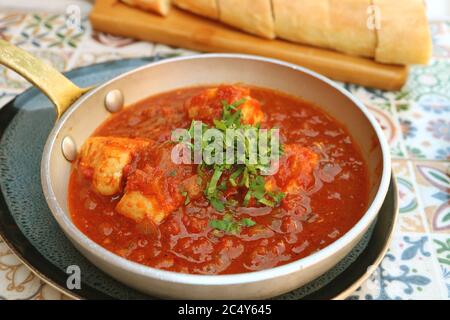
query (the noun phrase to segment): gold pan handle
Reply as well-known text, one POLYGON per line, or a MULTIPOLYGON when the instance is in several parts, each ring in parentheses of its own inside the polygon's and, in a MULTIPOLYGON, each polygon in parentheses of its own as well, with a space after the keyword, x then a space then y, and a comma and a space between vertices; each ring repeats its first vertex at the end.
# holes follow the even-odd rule
POLYGON ((0 63, 13 70, 28 80, 44 93, 55 104, 58 120, 69 106, 81 96, 92 88, 80 88, 73 83, 58 71, 43 61, 38 59, 27 52, 5 41, 0 39, 0 63))

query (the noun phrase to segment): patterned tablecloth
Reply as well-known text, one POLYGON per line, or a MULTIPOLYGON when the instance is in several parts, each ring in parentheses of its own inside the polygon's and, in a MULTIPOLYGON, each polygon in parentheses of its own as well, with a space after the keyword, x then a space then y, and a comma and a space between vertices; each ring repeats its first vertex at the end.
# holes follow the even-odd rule
MULTIPOLYGON (((434 58, 428 67, 412 67, 408 84, 399 92, 386 92, 352 85, 345 86, 363 101, 379 121, 390 144, 393 158, 393 166, 399 187, 400 205, 400 216, 390 249, 381 265, 367 282, 351 295, 350 299, 450 299, 450 111, 450 22, 435 22, 431 25, 434 45, 434 58)), ((68 24, 64 14, 36 13, 19 13, 0 10, 0 37, 22 47, 38 57, 48 61, 59 70, 63 71, 85 65, 116 59, 147 56, 168 53, 187 55, 193 52, 157 44, 136 41, 126 38, 121 38, 102 33, 93 32, 87 18, 82 16, 80 25, 68 24)), ((42 282, 23 265, 0 239, 0 299, 59 299, 65 297, 50 286, 42 282)), ((30 85, 13 72, 0 67, 0 107, 30 85)))

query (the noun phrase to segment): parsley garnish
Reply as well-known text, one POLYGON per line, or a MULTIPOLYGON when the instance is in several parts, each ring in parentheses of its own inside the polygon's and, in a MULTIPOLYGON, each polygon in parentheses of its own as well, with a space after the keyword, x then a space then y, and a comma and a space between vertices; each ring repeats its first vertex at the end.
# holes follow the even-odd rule
POLYGON ((190 198, 187 192, 188 191, 183 191, 182 190, 181 195, 185 197, 185 200, 184 205, 186 205, 190 203, 190 198))
MULTIPOLYGON (((258 203, 272 207, 278 206, 285 195, 281 192, 266 192, 265 187, 265 180, 260 174, 261 170, 268 168, 269 164, 251 164, 249 160, 249 151, 248 140, 244 146, 244 150, 246 157, 243 164, 231 166, 226 164, 213 166, 213 174, 211 179, 207 186, 205 193, 207 197, 215 209, 219 211, 223 211, 225 205, 218 196, 218 192, 223 191, 223 181, 218 188, 217 184, 224 171, 229 169, 230 174, 228 180, 231 186, 236 187, 244 187, 248 189, 243 201, 243 205, 247 206, 253 197, 258 203)), ((245 125, 242 124, 242 117, 241 110, 237 109, 241 104, 245 103, 245 97, 231 104, 224 100, 222 103, 223 108, 222 119, 214 119, 213 123, 215 128, 225 133, 227 129, 242 129, 259 128, 259 123, 255 126, 245 125)), ((282 153, 282 149, 280 145, 280 150, 265 150, 269 155, 272 152, 282 153)), ((232 147, 238 149, 234 140, 232 147)), ((258 139, 257 135, 255 138, 258 139)))
POLYGON ((177 170, 175 169, 171 171, 167 174, 169 175, 167 176, 174 177, 177 175, 177 170))
POLYGON ((210 196, 209 200, 211 204, 216 210, 220 212, 224 211, 225 207, 225 206, 224 202, 223 202, 215 196, 211 197, 210 196))
POLYGON ((239 221, 234 219, 232 214, 225 214, 221 220, 210 220, 209 225, 213 228, 217 230, 222 231, 228 234, 239 234, 241 230, 242 227, 250 227, 255 225, 256 223, 254 221, 249 218, 244 218, 240 220, 239 221))
MULTIPOLYGON (((255 165, 254 161, 250 161, 250 138, 246 137, 243 147, 244 155, 242 161, 238 164, 207 164, 203 159, 203 163, 198 166, 197 171, 200 177, 204 177, 208 171, 212 173, 204 191, 206 197, 214 208, 219 212, 223 212, 227 206, 237 206, 236 201, 232 199, 226 199, 223 194, 226 190, 228 185, 234 187, 247 189, 243 201, 243 206, 247 206, 253 198, 258 203, 267 206, 273 207, 278 206, 284 197, 284 193, 273 191, 267 192, 265 188, 265 180, 260 171, 270 168, 270 163, 261 163, 258 158, 255 165), (223 179, 225 171, 229 179, 223 179)), ((242 129, 243 133, 246 129, 255 129, 256 136, 253 139, 259 140, 259 132, 260 124, 253 125, 242 124, 242 112, 238 107, 247 101, 243 98, 231 104, 224 100, 222 102, 223 111, 222 118, 213 120, 214 128, 221 131, 225 134, 228 129, 242 129)), ((228 141, 224 138, 224 151, 231 147, 236 156, 238 147, 238 141, 228 141)), ((282 151, 281 144, 279 150, 273 150, 269 147, 263 149, 259 149, 259 152, 263 152, 269 157, 276 154, 281 155, 282 151)), ((189 132, 193 138, 195 121, 192 122, 189 132)), ((205 131, 210 127, 202 123, 202 130, 205 131)), ((191 143, 187 143, 188 147, 195 148, 191 143)), ((221 221, 222 225, 227 222, 221 221)), ((206 147, 202 144, 202 149, 206 147)))

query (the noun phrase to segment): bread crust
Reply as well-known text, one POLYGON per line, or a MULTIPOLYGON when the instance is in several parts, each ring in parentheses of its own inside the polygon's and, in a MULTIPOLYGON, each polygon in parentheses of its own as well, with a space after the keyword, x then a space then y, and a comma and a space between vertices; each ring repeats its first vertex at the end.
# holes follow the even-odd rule
POLYGON ((368 10, 371 4, 371 0, 328 0, 330 6, 329 15, 331 32, 328 35, 328 42, 330 47, 338 51, 354 55, 369 57, 374 57, 376 46, 376 32, 374 28, 370 28, 368 24, 369 15, 368 10))
POLYGON ((225 23, 253 34, 270 39, 275 39, 275 29, 272 10, 271 0, 218 0, 219 6, 220 20, 225 23))
POLYGON ((373 0, 373 3, 380 13, 381 17, 380 29, 377 32, 378 45, 375 51, 375 60, 384 63, 407 64, 427 64, 432 54, 432 45, 430 32, 426 15, 425 6, 423 0, 373 0))
MULTIPOLYGON (((171 0, 175 5, 185 10, 216 20, 258 36, 270 39, 277 37, 294 42, 325 48, 332 49, 349 54, 373 58, 378 62, 403 65, 428 63, 432 53, 431 37, 426 14, 424 0, 171 0), (370 26, 371 12, 379 19, 375 25, 370 26)), ((164 15, 168 15, 170 8, 170 0, 121 0, 125 3, 164 15)))
POLYGON ((331 29, 329 17, 329 6, 327 0, 272 0, 275 20, 275 32, 278 37, 289 41, 312 45, 320 47, 330 48, 331 46, 328 40, 331 29))

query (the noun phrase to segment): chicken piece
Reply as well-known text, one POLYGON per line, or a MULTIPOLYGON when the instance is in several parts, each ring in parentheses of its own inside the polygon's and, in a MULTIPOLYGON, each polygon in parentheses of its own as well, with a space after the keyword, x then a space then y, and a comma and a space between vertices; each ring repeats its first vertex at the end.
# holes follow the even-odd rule
POLYGON ((238 106, 242 113, 242 120, 243 118, 245 124, 248 124, 255 125, 259 123, 263 122, 265 116, 261 109, 260 103, 256 100, 250 97, 245 97, 245 101, 242 105, 238 106))
POLYGON ((284 152, 279 161, 279 167, 278 171, 275 175, 267 177, 265 187, 266 191, 281 191, 287 194, 293 194, 305 189, 313 183, 314 179, 314 170, 318 164, 319 158, 318 154, 312 151, 311 149, 294 144, 286 144, 284 147, 284 152))
POLYGON ((117 194, 120 190, 125 167, 131 163, 134 153, 143 148, 149 145, 149 141, 139 139, 135 139, 111 137, 91 137, 84 143, 79 156, 79 167, 86 177, 92 178, 92 184, 93 188, 98 194, 106 196, 117 194))
POLYGON ((227 86, 223 85, 215 88, 206 89, 197 95, 188 100, 186 106, 190 119, 211 123, 215 119, 219 119, 222 117, 223 107, 222 101, 226 101, 230 104, 234 103, 245 98, 245 102, 238 106, 242 113, 242 119, 244 124, 249 124, 254 125, 263 121, 264 121, 265 116, 261 109, 260 103, 255 99, 250 96, 250 90, 246 88, 235 86, 227 86))
POLYGON ((130 191, 126 192, 117 205, 116 210, 121 214, 125 216, 138 222, 144 220, 144 218, 148 218, 152 221, 157 224, 161 222, 168 214, 159 208, 157 199, 155 197, 142 194, 140 191, 130 191))
POLYGON ((129 175, 125 189, 125 193, 116 207, 117 212, 138 222, 147 219, 156 224, 160 223, 170 214, 185 203, 186 199, 192 200, 201 196, 203 182, 195 173, 194 166, 176 164, 171 161, 171 147, 159 147, 160 156, 157 160, 150 164, 148 164, 129 175))
POLYGON ((167 216, 183 203, 183 197, 180 191, 177 190, 177 184, 175 184, 172 178, 167 175, 162 168, 147 167, 143 170, 139 169, 129 176, 127 182, 124 195, 116 206, 116 211, 121 214, 140 223, 144 219, 148 219, 157 225, 167 216))
POLYGON ((198 184, 191 183, 199 178, 195 175, 181 182, 181 188, 164 200, 162 198, 168 195, 162 190, 161 181, 157 179, 148 181, 149 184, 146 186, 154 189, 154 193, 146 194, 141 191, 127 191, 121 199, 116 207, 117 212, 140 223, 143 219, 148 219, 156 224, 160 223, 175 210, 184 203, 186 196, 191 200, 198 198, 201 194, 201 190, 198 184), (164 204, 160 201, 168 201, 164 204), (182 188, 186 185, 186 189, 182 188))

